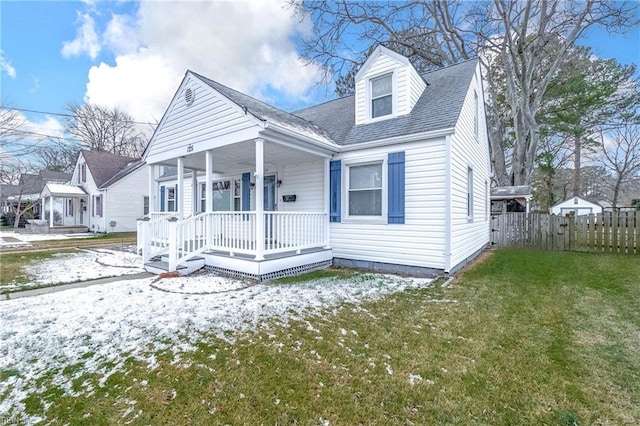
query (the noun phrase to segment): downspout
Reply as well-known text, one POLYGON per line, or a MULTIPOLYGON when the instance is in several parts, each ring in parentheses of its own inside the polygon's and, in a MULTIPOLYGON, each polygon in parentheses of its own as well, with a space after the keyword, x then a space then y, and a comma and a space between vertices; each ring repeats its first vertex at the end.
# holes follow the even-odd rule
POLYGON ((447 274, 451 269, 451 245, 452 235, 451 198, 451 135, 447 135, 445 138, 445 241, 444 264, 444 270, 447 274))

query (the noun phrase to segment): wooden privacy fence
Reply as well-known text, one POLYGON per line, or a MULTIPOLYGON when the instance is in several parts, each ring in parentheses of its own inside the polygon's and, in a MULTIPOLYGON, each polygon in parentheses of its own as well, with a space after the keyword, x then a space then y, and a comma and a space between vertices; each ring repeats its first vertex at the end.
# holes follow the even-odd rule
POLYGON ((573 217, 566 217, 544 214, 509 213, 492 217, 492 243, 499 246, 510 247, 528 247, 546 250, 573 251, 586 251, 633 254, 640 254, 640 211, 630 211, 628 212, 609 212, 573 217))

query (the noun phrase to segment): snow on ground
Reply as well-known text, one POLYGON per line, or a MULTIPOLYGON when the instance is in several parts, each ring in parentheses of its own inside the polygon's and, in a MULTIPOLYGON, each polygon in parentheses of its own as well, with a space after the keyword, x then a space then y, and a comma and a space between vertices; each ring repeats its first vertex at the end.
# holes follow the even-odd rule
POLYGON ((430 280, 387 275, 367 274, 348 279, 322 279, 286 285, 258 284, 247 286, 246 282, 218 277, 214 275, 176 278, 158 281, 154 285, 176 293, 155 289, 152 285, 156 278, 116 282, 33 297, 0 302, 0 371, 11 372, 0 384, 0 417, 23 410, 21 402, 28 394, 45 391, 36 384, 39 378, 53 374, 52 383, 57 383, 69 396, 93 392, 87 381, 79 392, 72 389, 71 380, 91 371, 103 375, 103 384, 109 375, 123 368, 124 361, 129 355, 148 364, 150 369, 155 368, 156 362, 151 346, 157 350, 171 349, 174 354, 193 350, 202 333, 212 333, 220 338, 232 341, 234 333, 256 328, 270 319, 285 323, 289 320, 316 313, 344 302, 357 303, 407 289, 430 286, 430 280), (208 287, 208 291, 220 291, 208 294, 184 294, 184 289, 208 287), (78 364, 73 377, 62 375, 62 368, 78 364), (108 361, 116 366, 108 369, 104 365, 108 361))
POLYGON ((30 283, 11 283, 3 284, 2 290, 12 291, 20 289, 26 289, 51 285, 81 281, 107 277, 113 277, 142 272, 143 266, 141 257, 132 253, 105 249, 98 249, 94 250, 84 250, 79 253, 56 253, 50 259, 28 266, 26 272, 31 276, 30 283))
POLYGON ((96 236, 100 234, 89 234, 85 233, 79 234, 33 234, 24 232, 6 231, 2 231, 0 234, 0 247, 15 245, 17 244, 14 242, 3 242, 2 237, 14 238, 24 242, 51 240, 66 240, 76 238, 84 238, 96 236))

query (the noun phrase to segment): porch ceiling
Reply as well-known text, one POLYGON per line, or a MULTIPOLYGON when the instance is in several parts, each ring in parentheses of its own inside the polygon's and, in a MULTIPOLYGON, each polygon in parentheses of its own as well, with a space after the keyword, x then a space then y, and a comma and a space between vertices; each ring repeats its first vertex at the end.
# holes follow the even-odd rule
MULTIPOLYGON (((213 149, 213 168, 215 173, 226 174, 232 174, 240 170, 255 170, 255 141, 245 141, 213 149)), ((309 162, 323 157, 272 142, 266 141, 264 145, 264 163, 267 170, 275 169, 282 165, 309 162)), ((193 154, 185 155, 184 168, 200 171, 204 171, 206 167, 205 162, 206 155, 204 151, 193 154)), ((177 167, 177 159, 171 159, 158 164, 177 167)))

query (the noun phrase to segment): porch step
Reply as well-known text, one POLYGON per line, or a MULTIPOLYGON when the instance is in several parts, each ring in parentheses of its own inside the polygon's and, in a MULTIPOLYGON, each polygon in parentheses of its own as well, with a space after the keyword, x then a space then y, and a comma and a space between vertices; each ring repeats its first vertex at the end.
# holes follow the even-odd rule
MULTIPOLYGON (((205 265, 205 259, 201 257, 195 257, 185 262, 182 263, 177 266, 177 271, 180 276, 188 275, 204 267, 205 265)), ((159 260, 153 260, 145 263, 144 267, 146 271, 157 275, 169 271, 168 257, 164 256, 159 260)))

